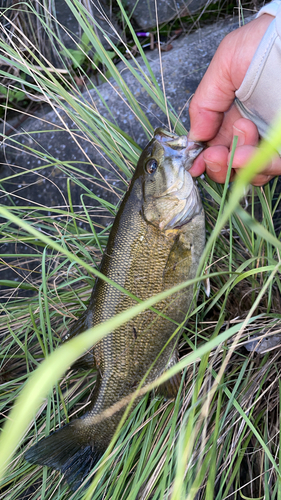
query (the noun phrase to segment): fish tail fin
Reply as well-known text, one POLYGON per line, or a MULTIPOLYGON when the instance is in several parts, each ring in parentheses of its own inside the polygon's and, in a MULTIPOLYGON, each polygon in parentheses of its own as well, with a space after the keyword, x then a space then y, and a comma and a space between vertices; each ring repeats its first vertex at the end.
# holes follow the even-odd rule
POLYGON ((80 429, 74 424, 78 421, 75 421, 54 432, 47 437, 41 440, 29 449, 25 454, 25 459, 32 464, 46 465, 62 472, 71 489, 75 491, 81 484, 103 455, 103 452, 99 451, 89 444, 81 442, 80 429))

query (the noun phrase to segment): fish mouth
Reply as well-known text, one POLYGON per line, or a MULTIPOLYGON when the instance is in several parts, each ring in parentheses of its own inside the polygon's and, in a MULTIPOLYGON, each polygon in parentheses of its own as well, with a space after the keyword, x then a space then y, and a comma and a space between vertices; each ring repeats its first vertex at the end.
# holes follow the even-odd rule
POLYGON ((155 129, 154 134, 154 138, 160 141, 167 142, 167 141, 179 138, 179 137, 177 134, 173 133, 162 127, 159 127, 155 129))
POLYGON ((204 145, 196 142, 190 141, 187 136, 180 136, 161 128, 155 130, 151 148, 150 157, 157 153, 160 163, 162 167, 158 174, 158 184, 146 193, 144 188, 144 201, 147 206, 147 210, 145 210, 145 219, 157 226, 162 231, 177 229, 185 225, 201 212, 202 208, 201 200, 197 188, 191 175, 188 171, 192 166, 194 160, 200 153, 203 149, 204 145))
POLYGON ((162 146, 165 150, 169 149, 169 152, 171 156, 175 155, 182 158, 185 170, 189 170, 192 166, 194 161, 197 157, 203 150, 207 146, 202 142, 189 140, 187 135, 179 136, 162 128, 157 128, 154 133, 154 137, 162 146))

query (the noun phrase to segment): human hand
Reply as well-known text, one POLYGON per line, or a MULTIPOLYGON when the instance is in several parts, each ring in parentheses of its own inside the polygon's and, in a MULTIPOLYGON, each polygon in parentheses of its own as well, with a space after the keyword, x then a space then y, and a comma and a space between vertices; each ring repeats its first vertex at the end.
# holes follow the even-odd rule
MULTIPOLYGON (((233 137, 238 135, 238 141, 233 160, 231 177, 233 177, 236 171, 244 166, 253 155, 258 147, 259 135, 256 125, 251 121, 241 117, 240 113, 234 104, 235 92, 240 86, 258 46, 273 17, 267 14, 263 15, 226 36, 219 47, 191 102, 189 111, 191 124, 189 138, 194 140, 207 142, 209 147, 196 159, 190 171, 193 176, 201 175, 205 171, 211 179, 219 183, 225 182, 233 137)), ((281 158, 276 154, 264 171, 253 179, 252 184, 260 186, 266 183, 273 177, 281 174, 281 158)))

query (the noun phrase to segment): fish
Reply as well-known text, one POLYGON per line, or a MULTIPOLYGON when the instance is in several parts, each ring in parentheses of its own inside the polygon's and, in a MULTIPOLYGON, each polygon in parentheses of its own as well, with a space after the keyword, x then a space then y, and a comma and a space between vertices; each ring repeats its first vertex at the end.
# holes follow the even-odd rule
MULTIPOLYGON (((179 136, 162 128, 157 128, 153 137, 141 154, 133 177, 115 218, 101 263, 100 272, 143 301, 144 300, 175 285, 194 278, 205 243, 205 216, 198 188, 189 171, 195 159, 204 147, 202 143, 189 141, 188 136, 179 136)), ((177 325, 183 323, 194 298, 193 286, 188 286, 156 304, 156 310, 146 310, 113 331, 97 343, 87 355, 87 363, 97 370, 97 380, 89 410, 81 417, 73 420, 34 445, 25 454, 26 460, 34 464, 46 465, 62 472, 71 489, 77 489, 104 454, 124 414, 127 404, 113 412, 107 411, 123 399, 130 396, 141 384, 146 385, 154 381, 178 360, 178 342, 180 333, 173 335, 177 325)), ((86 310, 69 331, 69 338, 105 321, 136 304, 135 299, 101 278, 97 278, 86 310)), ((159 392, 167 398, 175 398, 182 378, 178 374, 159 387, 159 392)), ((140 399, 136 398, 130 409, 130 413, 140 399)))

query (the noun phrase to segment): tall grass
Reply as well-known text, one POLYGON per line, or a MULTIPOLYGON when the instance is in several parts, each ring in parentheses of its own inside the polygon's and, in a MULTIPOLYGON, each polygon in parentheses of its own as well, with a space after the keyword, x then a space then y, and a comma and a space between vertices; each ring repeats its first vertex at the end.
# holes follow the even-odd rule
MULTIPOLYGON (((92 86, 83 63, 76 72, 68 70, 75 56, 62 45, 52 12, 47 20, 30 2, 28 7, 57 48, 58 68, 43 56, 32 41, 24 37, 9 12, 13 36, 10 40, 6 33, 0 41, 1 59, 5 64, 0 74, 10 88, 23 88, 26 94, 49 104, 59 117, 61 126, 80 148, 83 140, 99 149, 106 159, 99 169, 86 154, 84 163, 93 167, 86 172, 74 161, 61 162, 51 151, 43 151, 27 141, 23 145, 16 132, 4 138, 14 150, 24 150, 25 155, 35 155, 43 164, 36 168, 37 181, 52 179, 48 174, 57 171, 67 179, 63 205, 52 208, 32 201, 28 204, 17 189, 6 191, 8 183, 25 182, 30 172, 23 168, 1 179, 1 188, 6 201, 0 207, 2 269, 11 269, 10 279, 2 280, 0 327, 1 342, 0 403, 3 430, 0 441, 1 498, 64 499, 194 499, 257 498, 280 499, 280 357, 277 349, 262 356, 247 352, 245 345, 252 333, 269 336, 280 332, 280 229, 278 214, 280 198, 277 180, 261 189, 247 188, 250 179, 260 170, 281 142, 281 124, 276 124, 268 141, 231 187, 219 186, 207 179, 199 180, 206 215, 208 240, 197 278, 188 284, 197 286, 198 300, 183 328, 179 362, 155 383, 143 390, 143 398, 118 432, 111 447, 92 473, 92 483, 84 490, 70 492, 59 473, 49 469, 30 465, 24 459, 24 452, 31 444, 87 409, 95 382, 95 373, 91 371, 78 372, 68 368, 84 351, 122 322, 159 301, 159 297, 153 297, 103 324, 62 345, 61 341, 70 323, 85 310, 113 219, 140 152, 138 145, 117 126, 113 115, 106 119, 100 115, 88 93, 81 94, 77 82, 77 72, 92 86), (156 385, 178 372, 182 372, 181 387, 175 401, 165 401, 157 394, 156 385), (102 185, 115 195, 115 202, 95 196, 95 184, 102 185), (120 182, 113 186, 108 179, 107 164, 111 176, 113 164, 120 182), (210 279, 211 295, 207 298, 202 284, 210 279), (77 189, 80 194, 79 207, 72 202, 77 189)), ((98 54, 101 65, 96 65, 96 70, 107 78, 106 71, 111 71, 110 85, 116 89, 116 99, 124 100, 137 118, 149 140, 153 131, 151 124, 96 34, 97 25, 82 2, 66 0, 93 49, 83 60, 95 65, 93 54, 98 54)), ((128 70, 167 117, 167 123, 182 135, 186 130, 167 100, 163 89, 157 82, 122 5, 119 1, 120 11, 140 53, 142 60, 126 59, 121 45, 117 47, 102 33, 128 70)), ((50 129, 43 134, 55 133, 50 123, 50 129)), ((7 102, 5 110, 13 106, 7 102)))

